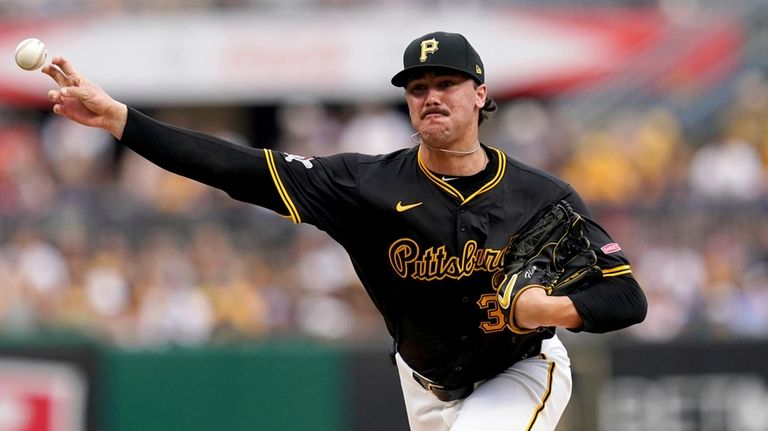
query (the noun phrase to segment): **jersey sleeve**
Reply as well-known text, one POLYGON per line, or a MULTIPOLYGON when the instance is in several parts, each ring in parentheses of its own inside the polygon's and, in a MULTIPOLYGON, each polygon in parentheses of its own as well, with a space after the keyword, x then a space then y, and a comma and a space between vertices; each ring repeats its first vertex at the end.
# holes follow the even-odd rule
POLYGON ((124 145, 160 167, 174 173, 222 190, 234 198, 270 209, 282 215, 290 215, 276 188, 271 173, 267 151, 233 143, 205 134, 169 125, 153 119, 132 108, 129 108, 127 122, 120 142, 124 145))
POLYGON ((282 152, 266 150, 270 174, 284 206, 289 211, 290 217, 294 223, 305 223, 312 224, 329 233, 339 241, 343 233, 348 232, 365 216, 365 200, 359 196, 359 167, 363 157, 370 157, 355 153, 344 153, 326 157, 316 157, 308 158, 282 152))
POLYGON ((210 135, 166 124, 151 118, 130 107, 121 143, 162 168, 174 173, 222 190, 235 199, 261 206, 272 210, 296 223, 308 223, 313 224, 339 238, 360 215, 361 202, 357 194, 357 168, 361 154, 347 153, 328 157, 308 158, 268 149, 260 149, 232 143, 210 135))
POLYGON ((619 243, 611 238, 607 231, 594 220, 585 204, 575 191, 571 190, 571 194, 566 199, 577 213, 581 214, 585 220, 585 234, 590 242, 590 246, 597 256, 597 265, 601 268, 602 276, 593 286, 569 296, 583 321, 583 326, 572 330, 596 333, 601 333, 618 330, 643 321, 647 312, 647 300, 639 284, 633 276, 630 261, 619 243))

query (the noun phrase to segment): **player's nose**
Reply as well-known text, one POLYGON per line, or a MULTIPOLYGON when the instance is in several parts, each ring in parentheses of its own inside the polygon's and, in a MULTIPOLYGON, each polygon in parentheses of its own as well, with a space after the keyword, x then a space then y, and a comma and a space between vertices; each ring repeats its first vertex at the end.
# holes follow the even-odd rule
POLYGON ((425 99, 425 103, 428 105, 433 105, 440 104, 441 100, 439 96, 440 94, 438 90, 438 89, 430 87, 427 91, 425 99))

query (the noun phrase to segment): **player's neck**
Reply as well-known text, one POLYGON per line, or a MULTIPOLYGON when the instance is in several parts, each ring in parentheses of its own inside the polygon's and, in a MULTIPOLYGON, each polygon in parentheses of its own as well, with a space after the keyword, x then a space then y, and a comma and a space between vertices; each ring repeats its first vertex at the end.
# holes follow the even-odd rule
POLYGON ((425 142, 421 142, 419 149, 421 159, 429 170, 445 175, 468 176, 476 174, 484 169, 489 161, 486 153, 478 141, 471 148, 458 150, 456 149, 444 149, 432 146, 425 142))

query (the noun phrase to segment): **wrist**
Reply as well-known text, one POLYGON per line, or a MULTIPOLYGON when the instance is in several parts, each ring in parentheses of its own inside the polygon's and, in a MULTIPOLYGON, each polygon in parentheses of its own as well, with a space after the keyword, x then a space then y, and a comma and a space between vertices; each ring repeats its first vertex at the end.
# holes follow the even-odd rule
POLYGON ((118 102, 114 102, 114 107, 110 109, 105 118, 105 122, 104 129, 113 135, 116 139, 121 140, 127 121, 128 112, 127 105, 118 102))
POLYGON ((522 292, 515 303, 514 309, 512 315, 518 327, 526 329, 534 329, 543 326, 542 321, 546 319, 544 315, 547 307, 543 304, 548 299, 544 288, 533 287, 522 292))
POLYGON ((516 302, 513 314, 516 323, 520 328, 533 329, 540 327, 555 326, 570 328, 576 328, 581 327, 583 323, 572 302, 567 296, 549 296, 543 288, 531 288, 522 293, 516 302))

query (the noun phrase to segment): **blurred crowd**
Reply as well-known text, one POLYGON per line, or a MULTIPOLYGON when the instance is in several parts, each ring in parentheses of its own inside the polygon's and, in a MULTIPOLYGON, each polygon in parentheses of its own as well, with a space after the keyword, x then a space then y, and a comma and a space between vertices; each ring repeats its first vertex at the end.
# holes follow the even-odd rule
MULTIPOLYGON (((312 226, 296 226, 264 209, 236 202, 217 190, 164 171, 123 148, 102 131, 79 126, 43 111, 0 110, 0 332, 8 335, 26 335, 62 329, 126 346, 214 343, 297 336, 344 341, 386 340, 384 325, 360 285, 343 250, 312 226)), ((658 102, 615 110, 587 123, 565 113, 557 102, 532 99, 500 100, 496 117, 482 126, 482 140, 525 162, 550 170, 573 184, 593 209, 595 215, 627 252, 650 303, 647 321, 616 336, 652 340, 688 337, 717 338, 768 334, 768 225, 765 221, 768 166, 768 81, 761 71, 741 74, 726 103, 708 123, 691 130, 684 128, 680 113, 658 102)), ((332 106, 306 101, 271 107, 230 107, 146 109, 154 117, 181 126, 201 130, 244 145, 273 148, 300 155, 324 155, 344 151, 383 153, 410 145, 411 127, 403 106, 332 106)))

